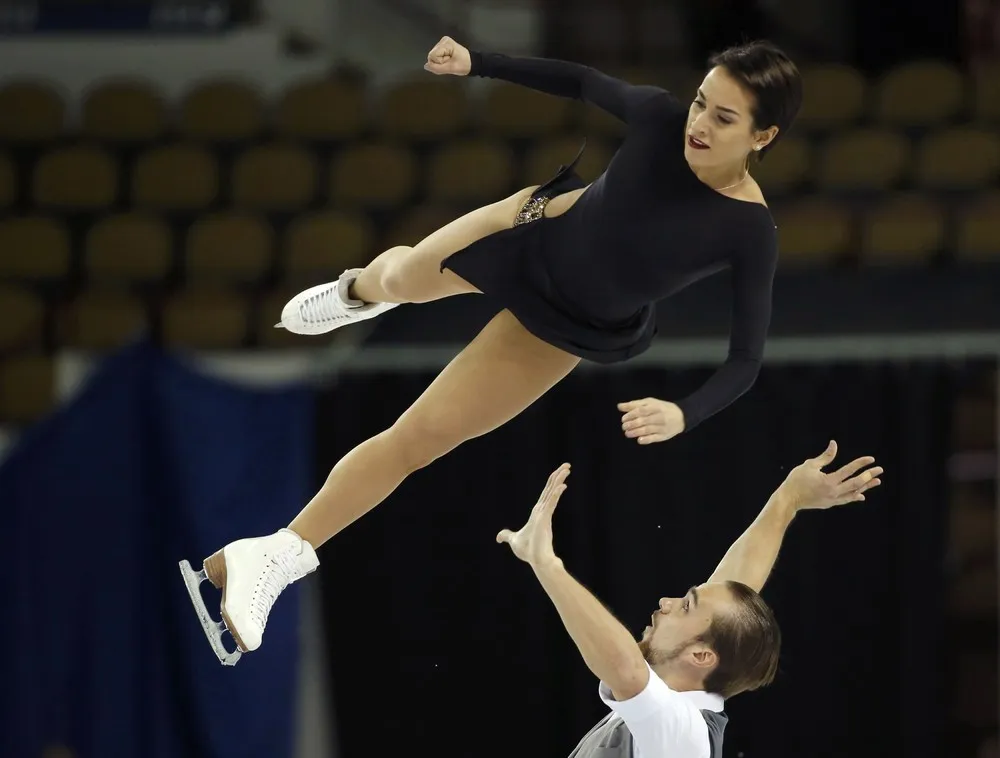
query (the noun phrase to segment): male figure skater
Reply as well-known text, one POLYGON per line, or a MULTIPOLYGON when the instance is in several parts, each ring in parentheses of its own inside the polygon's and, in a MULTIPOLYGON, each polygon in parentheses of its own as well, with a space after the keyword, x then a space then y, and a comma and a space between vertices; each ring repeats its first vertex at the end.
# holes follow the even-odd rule
POLYGON ((781 635, 772 611, 758 594, 769 576, 787 528, 800 510, 825 508, 865 500, 864 492, 880 484, 881 467, 870 468, 875 458, 862 457, 829 474, 821 470, 833 462, 837 448, 833 440, 821 455, 795 467, 767 502, 755 521, 732 546, 707 582, 689 589, 682 598, 662 598, 638 642, 587 589, 571 576, 553 550, 551 519, 570 472, 569 464, 562 464, 550 477, 526 524, 518 531, 502 530, 496 541, 508 544, 516 557, 529 564, 554 605, 590 670, 600 679, 599 696, 611 710, 579 743, 569 758, 722 758, 723 732, 729 719, 724 710, 725 699, 771 684, 778 665, 781 635))

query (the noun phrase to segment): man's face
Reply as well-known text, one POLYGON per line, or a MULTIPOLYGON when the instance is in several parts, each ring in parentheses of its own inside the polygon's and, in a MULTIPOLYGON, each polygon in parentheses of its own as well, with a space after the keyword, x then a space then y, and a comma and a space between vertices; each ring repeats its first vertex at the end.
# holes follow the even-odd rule
POLYGON ((651 623, 645 629, 638 645, 650 666, 668 663, 685 662, 710 671, 715 665, 715 653, 706 645, 694 641, 708 630, 715 615, 732 612, 734 601, 731 592, 723 583, 712 583, 693 587, 681 598, 660 598, 658 610, 652 614, 651 623))

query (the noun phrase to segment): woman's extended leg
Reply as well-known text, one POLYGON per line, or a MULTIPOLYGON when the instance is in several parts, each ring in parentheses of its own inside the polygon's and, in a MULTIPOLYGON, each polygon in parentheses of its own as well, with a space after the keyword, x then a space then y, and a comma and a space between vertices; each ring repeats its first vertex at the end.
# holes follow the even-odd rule
POLYGON ((336 464, 323 487, 288 527, 317 548, 389 495, 408 474, 431 463, 463 442, 492 431, 520 413, 571 371, 579 359, 532 336, 507 310, 502 312, 447 366, 393 426, 356 447, 336 464))
POLYGON ((280 326, 299 334, 323 334, 346 324, 374 317, 401 303, 423 303, 454 295, 479 292, 475 287, 450 270, 441 271, 441 262, 450 255, 491 234, 511 227, 518 212, 535 188, 529 187, 495 203, 477 209, 456 219, 428 236, 413 247, 394 247, 380 254, 360 272, 350 272, 339 280, 309 288, 292 298, 283 308, 280 326))
MULTIPOLYGON (((258 648, 271 607, 284 587, 318 567, 314 550, 382 501, 412 472, 434 461, 465 441, 490 432, 519 414, 570 372, 580 360, 530 334, 510 312, 500 312, 440 374, 391 427, 354 448, 335 465, 324 485, 287 528, 269 536, 240 540, 229 545, 205 561, 205 572, 214 585, 223 590, 222 616, 242 651, 258 648)), ((219 634, 202 612, 202 623, 221 660, 219 634)))

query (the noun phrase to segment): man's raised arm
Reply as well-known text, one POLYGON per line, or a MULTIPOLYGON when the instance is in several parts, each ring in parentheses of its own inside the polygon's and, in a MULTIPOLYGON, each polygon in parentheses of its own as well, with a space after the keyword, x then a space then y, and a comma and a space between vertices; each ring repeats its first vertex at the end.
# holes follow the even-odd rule
POLYGON ((771 496, 755 520, 729 549, 708 582, 738 581, 760 592, 767 580, 779 553, 785 532, 798 512, 807 509, 825 509, 838 505, 865 500, 864 492, 880 484, 881 467, 867 468, 874 463, 874 458, 869 456, 859 458, 831 473, 825 473, 821 470, 832 463, 837 453, 836 441, 831 441, 825 451, 817 457, 805 461, 790 472, 784 481, 771 496))

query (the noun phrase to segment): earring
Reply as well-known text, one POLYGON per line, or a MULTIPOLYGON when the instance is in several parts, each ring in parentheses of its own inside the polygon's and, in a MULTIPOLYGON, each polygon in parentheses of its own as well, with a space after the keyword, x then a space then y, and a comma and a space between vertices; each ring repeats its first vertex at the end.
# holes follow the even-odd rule
POLYGON ((761 149, 761 145, 755 145, 754 148, 755 151, 760 151, 761 149))

